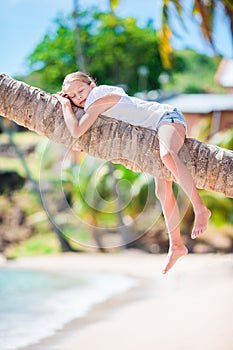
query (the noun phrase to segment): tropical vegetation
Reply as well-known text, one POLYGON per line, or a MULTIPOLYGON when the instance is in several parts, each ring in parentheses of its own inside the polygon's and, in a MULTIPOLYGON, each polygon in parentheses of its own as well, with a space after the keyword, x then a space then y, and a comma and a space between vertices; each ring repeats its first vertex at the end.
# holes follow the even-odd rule
MULTIPOLYGON (((167 69, 162 63, 159 50, 159 39, 158 32, 153 28, 153 24, 150 20, 145 27, 139 27, 135 18, 121 18, 113 13, 103 13, 93 9, 79 13, 79 32, 82 48, 86 71, 94 77, 98 84, 120 84, 131 94, 143 90, 155 90, 159 89, 184 92, 197 92, 222 91, 213 80, 221 57, 212 58, 204 54, 198 54, 191 50, 173 51, 173 66, 172 70, 167 69), (166 83, 162 78, 165 73, 167 77, 166 83), (205 81, 201 78, 205 73, 205 81)), ((47 32, 42 40, 28 58, 28 64, 32 73, 25 77, 17 77, 32 85, 39 87, 46 91, 53 92, 59 91, 65 75, 80 68, 80 64, 77 60, 75 45, 72 15, 67 17, 60 17, 56 19, 51 29, 47 32)))
MULTIPOLYGON (((44 148, 42 140, 36 147, 36 153, 42 161, 39 170, 34 159, 27 162, 34 185, 38 186, 39 178, 43 189, 41 193, 44 207, 53 224, 49 226, 42 214, 40 200, 31 198, 33 209, 41 214, 33 216, 32 207, 22 206, 23 210, 19 216, 26 224, 25 215, 29 216, 30 220, 37 223, 28 233, 29 250, 33 251, 39 242, 32 236, 40 231, 48 233, 48 242, 52 241, 50 234, 55 231, 64 250, 99 249, 103 250, 128 246, 138 246, 152 252, 159 252, 167 250, 167 238, 163 222, 160 216, 161 211, 154 196, 153 178, 127 169, 121 165, 113 165, 108 162, 71 152, 71 159, 75 159, 76 163, 69 159, 69 167, 61 167, 66 153, 63 148, 54 144, 44 148), (47 189, 47 180, 51 183, 47 189)), ((164 24, 160 33, 156 32, 150 20, 144 28, 139 27, 136 20, 132 18, 119 18, 114 12, 102 13, 96 9, 83 11, 78 17, 77 30, 73 30, 73 16, 60 17, 55 20, 53 27, 45 36, 28 58, 31 73, 26 77, 17 77, 50 93, 59 90, 64 76, 71 71, 77 70, 82 66, 77 55, 77 34, 86 68, 99 83, 120 84, 132 94, 141 89, 192 92, 212 92, 221 91, 214 81, 214 75, 221 58, 214 58, 198 54, 190 50, 172 51, 169 42, 171 32, 168 26, 169 14, 174 3, 178 13, 182 13, 182 4, 178 1, 164 1, 163 14, 164 24), (161 34, 163 38, 165 51, 161 51, 161 34), (145 72, 141 77, 140 72, 145 72), (167 77, 164 82, 163 76, 167 77)), ((42 91, 25 86, 6 79, 7 85, 2 85, 2 96, 5 106, 0 112, 5 116, 60 143, 64 143, 69 147, 74 145, 64 126, 60 110, 52 98, 42 91), (35 114, 35 100, 40 101, 40 106, 35 114), (14 97, 14 106, 9 102, 14 97)), ((102 118, 85 138, 75 144, 74 148, 108 160, 117 160, 134 170, 138 170, 130 161, 134 156, 130 152, 126 141, 121 144, 119 138, 112 147, 112 125, 102 118), (100 133, 106 137, 100 143, 96 137, 100 133)), ((225 237, 219 241, 228 241, 223 250, 224 244, 212 244, 212 249, 229 251, 232 247, 232 233, 230 225, 227 229, 225 223, 232 224, 232 200, 219 193, 202 192, 202 196, 213 211, 213 222, 219 226, 225 225, 225 237)), ((221 150, 206 148, 197 143, 192 146, 190 140, 186 146, 192 152, 191 167, 198 164, 197 159, 205 154, 214 162, 204 169, 215 169, 220 166, 215 160, 220 157, 221 150), (201 151, 198 155, 195 151, 199 147, 201 151)), ((128 135, 142 153, 147 156, 142 140, 154 147, 156 139, 145 133, 116 125, 115 131, 124 139, 126 129, 128 135)), ((225 144, 218 140, 220 146, 230 145, 232 141, 232 129, 223 137, 225 144)), ((9 196, 11 204, 27 196, 22 188, 17 197, 9 196)), ((148 159, 148 172, 154 173, 161 169, 161 164, 157 162, 154 171, 151 167, 152 161, 148 159)), ((177 189, 177 195, 184 205, 183 214, 188 213, 188 205, 177 189)), ((210 2, 194 1, 194 8, 204 9, 205 5, 210 2)), ((216 183, 215 178, 204 181, 208 188, 213 188, 216 183)), ((183 230, 190 229, 190 214, 186 217, 183 230)), ((230 189, 222 176, 222 192, 230 189)), ((187 239, 190 251, 196 244, 187 239)), ((50 247, 44 246, 43 252, 55 251, 50 247)), ((111 1, 112 9, 116 9, 118 1, 111 1)), ((222 169, 222 174, 231 174, 232 170, 222 169)), ((21 171, 21 176, 28 177, 28 171, 21 171)), ((184 159, 189 163, 190 157, 184 152, 184 159)), ((140 156, 139 169, 144 170, 140 162, 144 158, 140 156)), ((209 17, 205 9, 203 21, 209 17)), ((9 256, 14 256, 22 253, 15 251, 9 256)), ((208 27, 209 39, 213 27, 208 27)), ((5 159, 5 168, 9 167, 9 162, 5 159)), ((4 201, 6 209, 10 203, 4 201)), ((225 161, 226 166, 233 162, 225 161)), ((195 181, 199 182, 197 172, 195 181)), ((231 7, 229 3, 229 17, 231 7)), ((231 156, 226 153, 227 159, 231 156)))

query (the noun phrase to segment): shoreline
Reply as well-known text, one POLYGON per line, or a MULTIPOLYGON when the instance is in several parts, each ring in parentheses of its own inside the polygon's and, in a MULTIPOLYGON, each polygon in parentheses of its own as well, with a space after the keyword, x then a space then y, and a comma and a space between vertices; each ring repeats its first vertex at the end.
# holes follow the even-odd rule
POLYGON ((180 260, 167 275, 163 276, 161 272, 166 260, 166 255, 153 255, 135 251, 128 251, 117 254, 106 254, 92 253, 76 254, 72 253, 20 259, 7 262, 5 266, 10 267, 37 269, 51 271, 63 271, 72 269, 86 271, 116 272, 134 278, 139 281, 139 285, 125 292, 94 306, 85 317, 71 321, 53 335, 42 340, 38 343, 19 349, 23 350, 72 350, 78 348, 87 350, 93 349, 93 345, 102 350, 135 350, 159 348, 161 350, 168 350, 175 346, 181 350, 209 349, 214 350, 231 350, 233 341, 232 323, 233 311, 232 299, 233 287, 233 254, 221 255, 207 254, 203 255, 191 254, 180 260), (186 341, 182 334, 187 336, 186 341))
POLYGON ((100 303, 96 304, 91 308, 86 315, 80 318, 76 318, 65 324, 63 328, 58 330, 52 335, 48 337, 41 339, 39 343, 32 344, 21 348, 18 350, 52 350, 56 344, 63 343, 70 340, 77 331, 80 332, 87 327, 102 321, 104 319, 109 319, 116 312, 118 308, 122 309, 131 303, 135 302, 140 299, 140 296, 136 296, 142 292, 143 287, 141 286, 131 288, 128 291, 112 297, 100 303), (132 296, 132 300, 128 299, 132 296))
MULTIPOLYGON (((83 253, 79 254, 73 253, 63 253, 59 254, 55 254, 31 257, 24 257, 12 260, 1 259, 0 267, 15 268, 30 270, 61 272, 74 270, 90 272, 115 272, 131 278, 135 280, 136 286, 130 287, 127 291, 115 295, 101 302, 94 304, 85 316, 75 318, 67 323, 61 328, 56 330, 52 335, 44 338, 33 344, 18 348, 18 350, 36 350, 53 349, 54 341, 57 342, 61 341, 64 337, 68 337, 78 329, 80 331, 84 328, 105 318, 109 317, 119 308, 125 307, 128 304, 144 298, 146 291, 150 284, 147 278, 134 273, 130 267, 126 273, 124 266, 123 269, 119 268, 119 259, 121 260, 125 253, 104 254, 98 253, 83 253), (111 260, 110 266, 106 265, 105 261, 111 260)), ((144 255, 144 253, 136 250, 132 255, 136 254, 138 256, 144 255)), ((131 254, 127 252, 126 260, 128 260, 128 255, 131 254)))

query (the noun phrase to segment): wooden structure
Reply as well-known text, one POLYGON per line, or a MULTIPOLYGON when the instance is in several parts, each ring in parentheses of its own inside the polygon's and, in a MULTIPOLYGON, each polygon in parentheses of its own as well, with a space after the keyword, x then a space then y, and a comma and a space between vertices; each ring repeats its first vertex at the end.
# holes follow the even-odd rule
POLYGON ((184 114, 186 118, 188 127, 188 137, 197 137, 200 126, 203 120, 209 121, 210 125, 210 136, 217 132, 233 126, 233 94, 180 94, 180 95, 172 97, 162 101, 164 103, 168 103, 175 106, 181 110, 184 114))

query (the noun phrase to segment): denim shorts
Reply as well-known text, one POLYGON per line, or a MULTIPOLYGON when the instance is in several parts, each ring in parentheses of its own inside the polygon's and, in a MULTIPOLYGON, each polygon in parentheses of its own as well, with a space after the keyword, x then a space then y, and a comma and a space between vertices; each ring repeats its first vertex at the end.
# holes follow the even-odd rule
POLYGON ((156 130, 157 128, 157 131, 159 127, 164 124, 171 123, 175 123, 182 124, 185 128, 187 131, 187 124, 185 119, 182 113, 176 108, 174 110, 165 112, 158 122, 156 130))

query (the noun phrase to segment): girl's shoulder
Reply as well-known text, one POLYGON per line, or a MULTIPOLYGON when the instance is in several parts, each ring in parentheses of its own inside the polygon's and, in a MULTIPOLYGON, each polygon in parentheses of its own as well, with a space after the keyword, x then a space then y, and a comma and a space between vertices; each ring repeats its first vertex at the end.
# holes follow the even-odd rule
POLYGON ((97 100, 109 94, 116 94, 122 96, 126 95, 125 91, 121 88, 116 86, 106 85, 100 85, 93 88, 87 98, 84 108, 85 112, 87 110, 89 106, 97 100))

